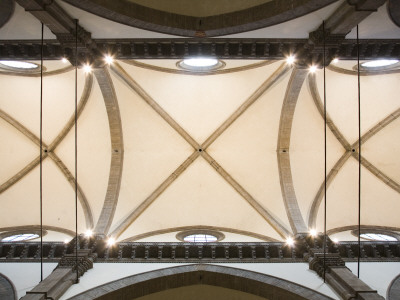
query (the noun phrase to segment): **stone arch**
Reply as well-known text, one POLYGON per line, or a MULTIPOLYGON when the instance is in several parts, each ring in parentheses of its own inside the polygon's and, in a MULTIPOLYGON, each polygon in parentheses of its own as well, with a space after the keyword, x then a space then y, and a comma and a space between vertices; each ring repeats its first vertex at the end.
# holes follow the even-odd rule
POLYGON ((17 298, 17 294, 14 286, 10 279, 1 273, 0 274, 0 299, 5 300, 16 300, 17 298))
POLYGON ((387 292, 387 299, 389 300, 393 300, 400 299, 400 274, 396 276, 390 284, 388 289, 387 292))
POLYGON ((133 299, 159 292, 165 291, 171 289, 202 284, 216 287, 220 287, 238 291, 272 300, 330 300, 333 299, 308 288, 283 279, 263 274, 245 270, 222 266, 202 264, 193 264, 157 270, 127 277, 102 285, 70 298, 70 300, 97 299, 101 300, 110 299, 133 299))

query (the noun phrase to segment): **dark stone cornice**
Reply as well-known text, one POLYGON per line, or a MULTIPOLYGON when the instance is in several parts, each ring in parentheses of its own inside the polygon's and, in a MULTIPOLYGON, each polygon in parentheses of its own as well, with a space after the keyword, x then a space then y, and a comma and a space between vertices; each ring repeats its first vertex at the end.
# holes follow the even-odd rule
MULTIPOLYGON (((300 59, 302 54, 305 60, 309 59, 309 54, 299 51, 308 43, 308 39, 230 39, 95 39, 98 55, 102 57, 101 53, 112 53, 116 59, 180 59, 190 56, 212 56, 224 59, 265 59, 276 60, 283 59, 291 53, 296 53, 300 59)), ((40 60, 40 40, 0 40, 0 59, 33 60, 40 60)), ((365 60, 379 58, 398 58, 400 54, 400 39, 366 39, 360 41, 360 58, 365 60)), ((356 40, 344 39, 339 46, 327 46, 329 52, 335 53, 335 57, 346 60, 353 60, 357 58, 356 40)), ((58 40, 44 40, 44 59, 48 60, 55 59, 60 59, 72 52, 72 48, 62 45, 58 40)), ((94 58, 86 52, 82 52, 81 60, 89 60, 94 58)))
MULTIPOLYGON (((322 235, 315 239, 310 237, 300 235, 295 238, 295 246, 290 247, 284 243, 271 242, 253 243, 187 243, 153 243, 121 242, 109 247, 106 240, 100 237, 87 239, 80 235, 80 242, 79 249, 88 250, 97 258, 95 262, 122 262, 126 263, 149 262, 185 263, 192 262, 214 262, 265 263, 304 262, 308 255, 322 250, 322 235)), ((35 262, 40 261, 40 242, 20 242, 8 243, 2 242, 0 246, 0 262, 35 262)), ((400 261, 400 242, 361 242, 361 260, 367 262, 379 262, 400 261)), ((52 262, 58 262, 61 258, 73 255, 75 248, 75 243, 73 239, 69 244, 54 242, 44 242, 43 251, 45 261, 52 262)), ((328 239, 327 252, 334 254, 344 261, 357 261, 358 247, 358 242, 342 242, 335 244, 328 239)))

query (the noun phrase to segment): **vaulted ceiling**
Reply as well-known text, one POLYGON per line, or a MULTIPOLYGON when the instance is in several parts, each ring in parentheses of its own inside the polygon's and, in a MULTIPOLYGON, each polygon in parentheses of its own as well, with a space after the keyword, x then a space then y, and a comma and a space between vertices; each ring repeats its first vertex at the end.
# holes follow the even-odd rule
MULTIPOLYGON (((368 1, 360 1, 357 8, 343 1, 295 1, 299 8, 283 12, 285 7, 276 7, 276 13, 261 21, 253 20, 239 26, 207 29, 174 27, 135 19, 135 11, 126 11, 126 18, 113 19, 105 13, 113 9, 118 17, 118 2, 144 6, 144 1, 111 1, 103 5, 117 6, 99 9, 100 1, 55 1, 62 13, 50 6, 43 13, 29 12, 39 1, 20 1, 10 3, 9 18, 2 14, 4 21, 0 30, 0 60, 19 59, 40 64, 35 46, 28 52, 18 52, 38 43, 41 35, 40 21, 45 20, 46 57, 43 81, 43 224, 48 233, 44 239, 62 241, 75 231, 75 163, 74 138, 75 60, 91 59, 93 72, 86 73, 80 65, 77 73, 78 115, 78 232, 83 234, 87 229, 122 240, 155 241, 176 241, 175 234, 183 230, 201 229, 216 230, 225 233, 225 241, 281 241, 293 235, 314 229, 324 231, 324 83, 326 88, 327 128, 327 230, 333 236, 346 240, 355 239, 350 233, 358 223, 358 80, 353 41, 347 44, 346 39, 355 39, 354 22, 359 22, 363 51, 361 62, 382 57, 398 58, 400 54, 400 31, 388 2, 380 1, 376 11, 365 12, 368 1), (98 63, 103 45, 115 46, 116 40, 137 45, 139 39, 163 38, 170 50, 172 38, 178 44, 185 39, 165 34, 196 36, 200 31, 207 36, 236 33, 214 43, 228 43, 228 49, 221 57, 225 65, 220 69, 201 73, 181 69, 177 64, 186 54, 170 53, 158 58, 150 52, 124 57, 123 47, 116 51, 116 60, 110 65, 98 63), (230 52, 230 42, 238 42, 241 37, 254 44, 253 38, 286 39, 282 45, 297 54, 295 64, 288 64, 281 49, 268 59, 255 50, 245 58, 243 52, 230 52), (49 23, 54 15, 79 19, 79 25, 92 36, 79 36, 80 56, 72 52, 68 62, 61 62, 58 52, 72 47, 66 23, 49 23), (325 82, 320 39, 308 34, 319 29, 324 19, 331 32, 326 65, 325 82), (353 15, 344 21, 334 19, 335 13, 349 14, 350 8, 353 15), (320 63, 316 72, 310 72, 307 63, 320 63), (345 58, 331 63, 333 57, 345 58), (140 29, 130 26, 134 20, 140 29)), ((40 72, 26 73, 4 68, 0 67, 0 128, 2 143, 0 158, 0 232, 37 228, 40 221, 39 198, 40 72)), ((361 222, 364 227, 399 231, 400 190, 399 95, 400 69, 398 65, 389 70, 361 70, 361 222)), ((197 16, 181 9, 180 1, 172 1, 166 8, 157 1, 148 2, 149 9, 195 18, 245 12, 259 6, 275 5, 277 1, 253 1, 247 8, 238 1, 226 11, 226 1, 218 1, 214 12, 198 2, 197 16)), ((202 38, 191 41, 201 44, 202 38)))

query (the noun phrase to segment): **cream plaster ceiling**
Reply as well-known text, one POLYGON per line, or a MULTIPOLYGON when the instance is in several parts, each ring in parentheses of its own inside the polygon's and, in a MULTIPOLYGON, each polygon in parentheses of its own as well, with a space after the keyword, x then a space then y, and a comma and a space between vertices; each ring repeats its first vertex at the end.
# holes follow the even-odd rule
MULTIPOLYGON (((257 236, 281 241, 299 229, 314 227, 323 232, 324 124, 321 112, 323 96, 323 70, 317 70, 315 78, 302 71, 297 73, 283 61, 226 60, 224 69, 206 74, 189 74, 176 67, 177 60, 160 60, 120 61, 95 75, 85 75, 82 70, 78 70, 78 98, 83 109, 78 121, 78 181, 80 190, 78 210, 79 233, 94 228, 103 215, 110 224, 110 229, 105 234, 114 236, 121 240, 146 235, 141 241, 172 241, 179 228, 211 227, 225 233, 227 241, 253 241, 257 236), (111 139, 117 135, 114 130, 110 132, 109 118, 113 112, 121 118, 123 159, 120 188, 116 187, 115 213, 102 213, 104 203, 116 177, 110 177, 110 170, 121 162, 111 159, 115 152, 111 139), (285 99, 292 75, 304 81, 298 96, 291 99, 295 104, 292 126, 279 134, 281 117, 291 115, 285 99), (116 104, 107 112, 103 93, 111 87, 115 89, 116 104), (288 149, 277 149, 280 136, 291 140, 288 149), (110 72, 110 82, 97 77, 110 72), (288 214, 288 207, 299 206, 288 214)), ((40 78, 5 74, 0 71, 0 132, 2 143, 0 150, 0 200, 5 208, 0 211, 0 228, 39 225, 39 176, 38 155, 40 78)), ((362 225, 400 228, 398 213, 400 206, 400 146, 398 138, 400 132, 399 109, 400 77, 400 72, 361 76, 361 134, 366 136, 362 149, 362 225)), ((73 175, 74 171, 74 127, 71 121, 74 111, 74 71, 60 61, 44 61, 47 71, 66 69, 58 74, 44 76, 43 141, 48 147, 57 141, 43 162, 43 184, 44 224, 54 229, 46 239, 65 240, 65 230, 75 231, 73 175)), ((327 131, 327 173, 331 172, 327 193, 328 209, 327 230, 357 225, 358 201, 358 160, 350 154, 353 147, 358 152, 357 77, 328 67, 326 71, 327 109, 330 122, 327 131)), ((167 37, 168 36, 115 23, 93 15, 59 1, 61 6, 97 38, 167 37)), ((305 37, 340 5, 340 1, 318 11, 286 23, 234 36, 239 37, 305 37)), ((10 21, 0 29, 1 39, 38 39, 40 22, 17 5, 10 21)), ((382 8, 359 25, 363 37, 400 37, 398 28, 393 27, 382 8), (382 19, 383 28, 375 25, 382 19)), ((334 67, 352 70, 356 61, 338 62, 334 67)), ((347 230, 338 237, 352 239, 347 230)), ((55 38, 47 30, 45 38, 55 38)))
MULTIPOLYGON (((120 191, 115 213, 109 233, 115 233, 120 240, 153 232, 146 240, 173 240, 178 228, 210 226, 229 230, 226 241, 248 240, 241 232, 246 232, 281 241, 285 236, 272 226, 265 215, 253 207, 224 177, 229 176, 282 226, 292 233, 282 194, 276 152, 281 111, 292 68, 269 88, 211 143, 205 151, 226 173, 222 177, 200 152, 183 172, 142 211, 138 208, 190 156, 197 150, 181 136, 182 132, 171 127, 148 103, 154 102, 200 145, 238 109, 285 61, 228 73, 203 76, 176 74, 119 62, 128 75, 143 89, 141 96, 131 89, 113 69, 111 79, 115 89, 121 116, 124 141, 124 161, 120 191), (118 229, 135 210, 140 212, 122 231, 118 229), (143 98, 143 90, 151 100, 143 98)), ((324 179, 323 119, 312 96, 310 78, 305 80, 296 104, 289 148, 292 178, 298 205, 305 224, 309 223, 312 204, 324 179)), ((93 85, 78 123, 78 181, 87 201, 95 225, 99 218, 108 185, 111 146, 107 114, 99 84, 94 76, 93 85)), ((51 158, 47 157, 43 163, 44 185, 44 221, 45 225, 74 230, 74 189, 51 158)), ((356 76, 327 70, 327 92, 328 114, 350 144, 357 141, 357 107, 356 76)), ((357 204, 358 163, 355 158, 349 157, 328 188, 328 230, 357 224, 357 204)), ((362 171, 362 224, 375 226, 399 227, 396 211, 400 208, 399 193, 363 166, 362 171)), ((39 194, 38 182, 39 170, 38 166, 0 194, 0 199, 8 210, 2 210, 1 227, 37 225, 39 214, 38 204, 39 194)), ((38 137, 38 100, 38 78, 0 75, 4 87, 1 92, 1 109, 21 124, 38 137), (25 89, 17 88, 22 83, 25 89)), ((44 141, 50 145, 73 114, 73 70, 44 78, 44 141)), ((397 99, 399 74, 362 76, 362 135, 399 108, 397 99)), ((362 152, 371 164, 395 183, 399 180, 399 166, 396 159, 400 151, 395 137, 400 131, 400 122, 395 120, 366 141, 362 152)), ((0 177, 3 184, 38 156, 38 149, 35 144, 2 118, 0 129, 5 142, 2 148, 0 177)), ((74 135, 71 129, 54 151, 72 174, 74 169, 74 135)), ((327 143, 328 173, 346 151, 328 127, 327 143)), ((323 227, 323 198, 316 215, 316 228, 321 231, 323 227)), ((174 69, 176 61, 152 61, 151 65, 174 69)), ((87 76, 79 71, 78 92, 80 99, 87 76)), ((79 205, 79 231, 84 232, 88 227, 79 205)), ((323 90, 322 69, 315 74, 318 93, 323 90)), ((242 67, 260 62, 239 62, 242 67)), ((49 62, 49 68, 56 69, 57 63, 49 62)), ((227 61, 227 69, 238 66, 227 61)), ((355 63, 339 63, 338 68, 355 63)), ((60 62, 58 68, 65 68, 60 62)))

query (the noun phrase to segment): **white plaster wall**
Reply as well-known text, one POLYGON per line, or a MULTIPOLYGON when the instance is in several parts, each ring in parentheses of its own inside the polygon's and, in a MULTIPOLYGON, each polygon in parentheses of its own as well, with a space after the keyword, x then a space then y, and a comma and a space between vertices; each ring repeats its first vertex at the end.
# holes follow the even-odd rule
MULTIPOLYGON (((10 279, 14 285, 17 291, 17 295, 18 299, 25 296, 26 292, 31 290, 34 287, 40 282, 40 274, 41 272, 40 267, 40 263, 0 263, 0 272, 10 279)), ((54 269, 57 265, 57 263, 43 263, 43 275, 45 279, 54 269)))
MULTIPOLYGON (((185 264, 158 263, 160 264, 148 263, 95 263, 93 269, 88 271, 80 280, 79 285, 73 285, 59 300, 65 300, 73 296, 100 285, 136 274, 169 267, 181 266, 185 264)), ((340 299, 328 285, 324 284, 320 277, 314 272, 309 270, 307 263, 295 263, 291 264, 285 263, 270 263, 266 264, 256 263, 230 263, 228 264, 214 264, 229 267, 238 268, 261 273, 285 279, 312 289, 336 299, 340 299)))
MULTIPOLYGON (((95 263, 94 268, 90 270, 80 279, 80 283, 71 287, 60 299, 65 300, 84 291, 109 282, 133 275, 159 269, 167 268, 184 265, 185 264, 159 263, 95 263)), ((259 263, 222 263, 217 265, 242 269, 266 274, 284 279, 304 286, 312 289, 336 299, 340 299, 328 285, 324 284, 320 277, 314 272, 309 270, 307 263, 269 263, 265 264, 259 263)), ((12 281, 17 291, 18 298, 22 297, 30 290, 40 282, 40 263, 0 263, 0 271, 12 281)), ((360 268, 360 278, 372 288, 377 290, 380 295, 386 297, 386 293, 390 283, 400 272, 400 262, 384 263, 370 263, 362 262, 360 268)), ((44 277, 46 277, 53 271, 57 264, 55 263, 44 263, 44 277)), ((356 276, 357 272, 357 263, 346 263, 346 265, 356 276)))
POLYGON ((259 263, 229 263, 227 264, 220 264, 220 265, 252 271, 270 275, 290 281, 301 285, 319 292, 335 299, 340 299, 329 285, 323 283, 323 280, 313 271, 309 269, 308 263, 269 263, 265 264, 259 263))
MULTIPOLYGON (((360 267, 360 279, 363 281, 373 289, 377 290, 380 295, 386 298, 387 290, 391 282, 396 276, 400 274, 400 262, 381 263, 375 262, 368 263, 364 262, 361 262, 360 267)), ((353 274, 357 275, 357 263, 346 263, 346 265, 353 273, 353 274)))

